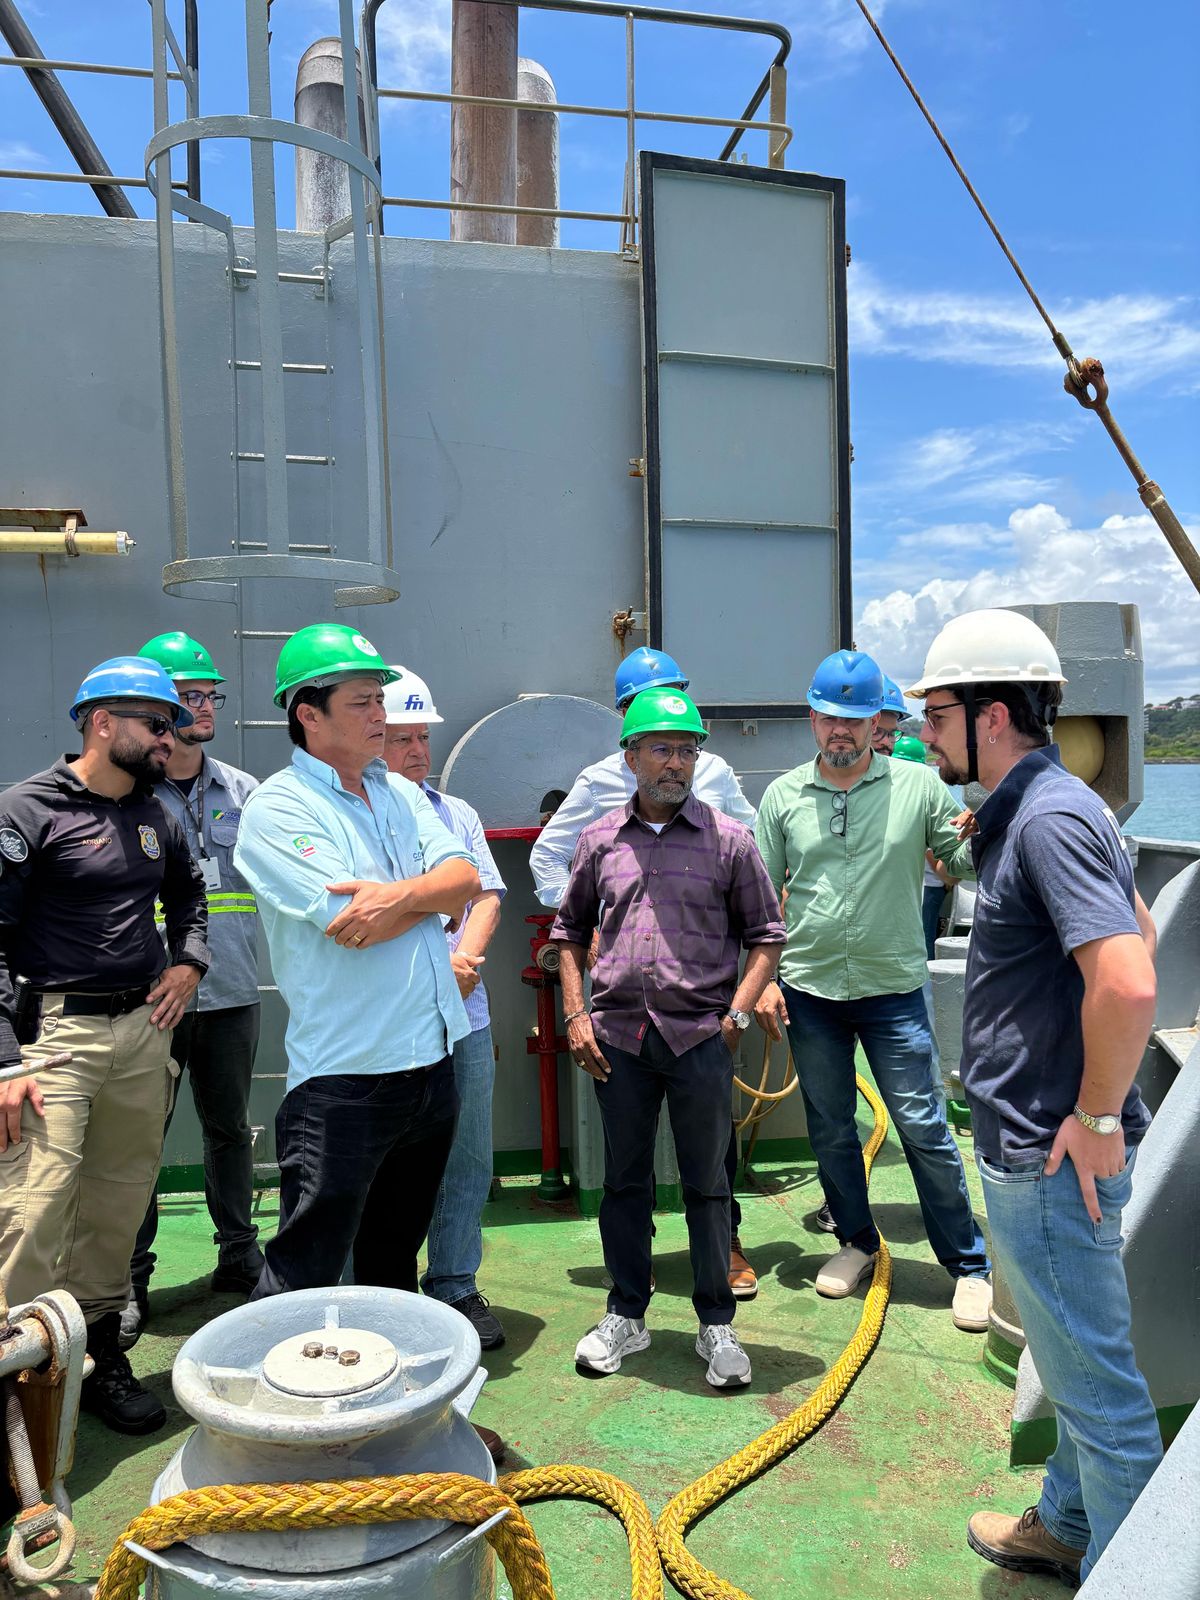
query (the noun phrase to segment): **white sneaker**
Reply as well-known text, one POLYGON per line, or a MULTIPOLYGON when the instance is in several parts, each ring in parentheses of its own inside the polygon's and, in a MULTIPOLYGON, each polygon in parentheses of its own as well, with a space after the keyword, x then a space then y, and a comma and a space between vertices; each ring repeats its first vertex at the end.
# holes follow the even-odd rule
POLYGON ((952 1316, 954 1324, 959 1329, 972 1332, 986 1332, 989 1324, 989 1314, 992 1302, 992 1285, 987 1277, 976 1275, 957 1278, 952 1303, 952 1316))
POLYGON ((700 1324, 695 1346, 696 1354, 707 1362, 706 1381, 712 1386, 718 1388, 747 1385, 751 1380, 751 1363, 729 1324, 710 1325, 700 1324))
POLYGON ((874 1269, 875 1255, 867 1253, 851 1245, 843 1245, 818 1274, 815 1281, 815 1287, 818 1293, 828 1298, 844 1298, 853 1293, 864 1276, 874 1269))
POLYGON ((578 1342, 575 1352, 575 1364, 603 1374, 612 1374, 619 1370, 624 1356, 645 1350, 651 1342, 643 1319, 629 1319, 610 1312, 578 1342))

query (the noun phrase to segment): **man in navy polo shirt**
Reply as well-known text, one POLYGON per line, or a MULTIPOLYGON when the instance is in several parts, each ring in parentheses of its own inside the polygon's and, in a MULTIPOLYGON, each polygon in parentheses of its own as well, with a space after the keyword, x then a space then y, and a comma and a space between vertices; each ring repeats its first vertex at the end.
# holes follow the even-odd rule
POLYGON ((921 681, 907 692, 926 701, 923 734, 947 783, 980 781, 989 792, 971 845, 979 884, 967 963, 961 1077, 973 1118, 976 1152, 996 1257, 1004 1268, 1040 1379, 1055 1409, 1058 1443, 1048 1461, 1040 1501, 1019 1517, 977 1511, 968 1523, 968 1542, 980 1555, 1010 1570, 1049 1570, 1072 1585, 1085 1579, 1155 1469, 1163 1453, 1154 1407, 1131 1346, 1129 1296, 1120 1252, 1122 1211, 1129 1199, 1134 1156, 1151 1120, 1134 1080, 1155 1017, 1154 927, 1134 888, 1132 869, 1116 817, 1095 793, 1065 770, 1049 738, 1064 680, 1055 648, 1037 625, 1013 611, 972 612, 949 622, 930 648, 921 681))

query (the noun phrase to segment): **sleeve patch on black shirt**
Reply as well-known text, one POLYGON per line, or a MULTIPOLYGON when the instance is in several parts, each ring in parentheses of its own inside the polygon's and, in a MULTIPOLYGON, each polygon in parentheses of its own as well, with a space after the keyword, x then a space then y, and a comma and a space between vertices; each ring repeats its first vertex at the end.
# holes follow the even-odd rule
POLYGON ((27 860, 29 853, 29 848, 27 843, 20 833, 10 827, 0 828, 0 855, 15 864, 21 864, 27 860))

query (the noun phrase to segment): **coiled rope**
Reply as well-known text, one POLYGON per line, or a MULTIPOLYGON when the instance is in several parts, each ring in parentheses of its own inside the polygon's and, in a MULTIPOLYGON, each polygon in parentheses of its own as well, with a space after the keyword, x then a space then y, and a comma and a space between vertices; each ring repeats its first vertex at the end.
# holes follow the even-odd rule
MULTIPOLYGON (((138 1514, 118 1540, 102 1571, 94 1600, 136 1600, 148 1562, 127 1547, 128 1542, 154 1551, 206 1534, 310 1529, 424 1518, 478 1526, 502 1511, 508 1513, 484 1534, 505 1569, 515 1600, 555 1600, 547 1559, 520 1505, 552 1499, 575 1499, 602 1506, 621 1521, 629 1544, 632 1600, 663 1600, 663 1573, 690 1600, 750 1600, 746 1593, 704 1566, 685 1548, 688 1529, 744 1485, 770 1469, 817 1431, 835 1412, 872 1353, 880 1337, 891 1289, 892 1267, 887 1245, 881 1241, 872 1279, 854 1335, 812 1395, 792 1413, 693 1482, 670 1501, 655 1524, 644 1499, 631 1486, 607 1472, 577 1465, 551 1465, 506 1474, 495 1487, 464 1474, 422 1474, 327 1482, 246 1484, 206 1487, 177 1494, 138 1514)), ((888 1130, 887 1112, 874 1088, 858 1075, 857 1086, 873 1113, 874 1126, 863 1153, 867 1177, 888 1130)))

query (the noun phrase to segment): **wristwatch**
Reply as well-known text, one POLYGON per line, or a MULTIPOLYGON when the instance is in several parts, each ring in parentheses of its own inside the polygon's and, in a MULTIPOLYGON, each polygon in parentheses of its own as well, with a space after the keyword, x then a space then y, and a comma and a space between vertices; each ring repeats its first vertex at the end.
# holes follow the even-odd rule
POLYGON ((725 1013, 739 1031, 744 1031, 749 1027, 751 1020, 751 1014, 731 1008, 725 1013))
POLYGON ((1096 1117, 1084 1111, 1077 1103, 1074 1109, 1074 1116, 1086 1127, 1098 1134, 1107 1136, 1116 1132, 1121 1126, 1121 1118, 1117 1115, 1107 1114, 1096 1117))

